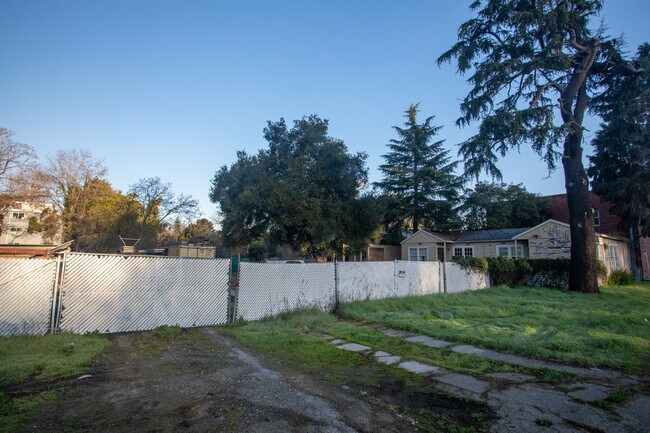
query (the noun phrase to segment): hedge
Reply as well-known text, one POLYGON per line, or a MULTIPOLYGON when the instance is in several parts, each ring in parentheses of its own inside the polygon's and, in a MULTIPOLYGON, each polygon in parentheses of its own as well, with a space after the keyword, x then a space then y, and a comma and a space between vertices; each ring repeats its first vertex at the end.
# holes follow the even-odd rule
MULTIPOLYGON (((550 287, 566 287, 568 283, 568 278, 570 267, 570 259, 566 258, 550 259, 532 259, 522 258, 512 259, 503 257, 477 258, 456 258, 455 262, 465 269, 483 272, 488 272, 493 286, 504 284, 512 287, 524 285, 538 285, 550 287)), ((603 262, 599 260, 597 263, 599 278, 604 279, 607 275, 607 270, 603 262)))

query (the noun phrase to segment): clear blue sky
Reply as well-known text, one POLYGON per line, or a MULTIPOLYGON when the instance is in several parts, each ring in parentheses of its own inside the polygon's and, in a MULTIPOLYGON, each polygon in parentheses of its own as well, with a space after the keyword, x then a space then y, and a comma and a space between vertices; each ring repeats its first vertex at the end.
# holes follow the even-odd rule
MULTIPOLYGON (((458 102, 467 92, 464 78, 456 75, 454 65, 435 66, 435 59, 455 42, 457 27, 471 16, 467 1, 420 0, 386 1, 371 0, 285 1, 66 1, 0 0, 0 125, 16 131, 15 139, 34 146, 41 158, 61 148, 86 147, 108 167, 111 184, 124 191, 139 178, 157 176, 173 184, 175 191, 188 193, 199 199, 204 213, 210 217, 215 208, 207 198, 210 178, 220 166, 234 162, 237 149, 253 152, 266 145, 261 132, 267 120, 291 120, 314 113, 330 120, 330 135, 344 140, 351 151, 367 151, 371 182, 379 179, 378 167, 388 139, 395 138, 391 126, 401 124, 403 112, 412 102, 421 102, 422 116, 436 115, 436 123, 444 126, 440 135, 456 154, 456 145, 470 136, 473 129, 458 130, 453 121, 459 116, 458 102)), ((626 34, 630 53, 643 41, 649 40, 650 1, 644 0, 607 0, 602 16, 612 35, 626 34)), ((530 191, 547 194, 564 192, 561 169, 550 176, 536 155, 523 151, 500 162, 506 182, 523 183, 530 191)), ((597 123, 592 122, 588 138, 592 136, 597 123)))

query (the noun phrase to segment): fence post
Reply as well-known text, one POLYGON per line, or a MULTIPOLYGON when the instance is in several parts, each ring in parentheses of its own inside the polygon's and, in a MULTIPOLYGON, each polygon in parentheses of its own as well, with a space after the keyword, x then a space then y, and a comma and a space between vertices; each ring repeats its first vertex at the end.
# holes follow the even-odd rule
POLYGON ((239 289, 240 275, 240 266, 241 262, 239 259, 237 262, 237 268, 235 272, 233 272, 233 258, 231 257, 229 265, 228 296, 228 315, 227 322, 232 323, 236 320, 237 316, 237 305, 239 289))
POLYGON ((62 301, 64 289, 64 283, 66 268, 67 257, 67 253, 63 253, 59 270, 56 277, 61 281, 58 285, 58 291, 56 301, 56 308, 54 320, 53 333, 58 331, 60 327, 60 322, 61 322, 63 306, 62 301))
POLYGON ((340 304, 339 293, 339 287, 338 266, 338 262, 335 258, 334 263, 334 298, 335 296, 334 303, 334 312, 336 313, 339 309, 340 304))
POLYGON ((444 261, 442 262, 443 278, 443 286, 444 292, 442 293, 447 293, 447 280, 446 265, 446 261, 444 261))
POLYGON ((60 310, 59 309, 58 300, 59 282, 61 262, 61 256, 57 254, 55 268, 53 289, 52 294, 52 299, 50 317, 50 333, 53 334, 55 333, 55 328, 56 316, 60 310))
POLYGON ((397 295, 398 291, 397 279, 398 277, 398 262, 399 261, 395 260, 393 262, 394 266, 393 275, 393 289, 392 296, 394 297, 397 295))

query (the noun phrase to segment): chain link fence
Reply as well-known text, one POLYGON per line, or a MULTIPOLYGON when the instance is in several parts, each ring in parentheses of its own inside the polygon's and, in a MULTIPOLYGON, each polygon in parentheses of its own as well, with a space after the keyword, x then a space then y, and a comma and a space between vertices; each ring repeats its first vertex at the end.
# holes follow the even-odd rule
POLYGON ((330 312, 340 303, 371 299, 413 296, 470 290, 488 287, 489 283, 486 275, 463 269, 454 263, 395 261, 393 262, 352 262, 317 264, 295 264, 241 263, 239 270, 239 282, 237 308, 235 316, 245 320, 255 320, 302 308, 319 308, 330 312))
POLYGON ((0 259, 0 335, 40 335, 61 330, 79 333, 98 331, 107 333, 148 330, 163 325, 178 325, 184 327, 221 325, 236 319, 255 320, 302 308, 317 308, 331 312, 340 303, 371 299, 424 295, 447 292, 452 293, 489 287, 488 275, 465 270, 455 263, 395 261, 391 262, 355 262, 314 264, 294 263, 240 263, 236 279, 230 279, 230 260, 218 260, 102 254, 67 253, 56 259, 0 259))

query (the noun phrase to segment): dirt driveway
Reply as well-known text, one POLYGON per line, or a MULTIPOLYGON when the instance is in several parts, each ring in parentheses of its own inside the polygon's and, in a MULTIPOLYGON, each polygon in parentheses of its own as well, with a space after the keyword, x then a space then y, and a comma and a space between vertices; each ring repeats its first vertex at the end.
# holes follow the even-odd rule
POLYGON ((82 432, 335 432, 401 432, 430 430, 409 415, 425 408, 450 421, 449 431, 461 426, 464 431, 484 430, 493 416, 485 405, 403 387, 388 378, 377 388, 365 391, 295 372, 289 372, 271 359, 260 359, 214 328, 184 330, 180 338, 156 340, 142 333, 112 336, 113 345, 105 357, 93 366, 90 377, 62 382, 59 398, 43 406, 21 427, 21 431, 82 432))

